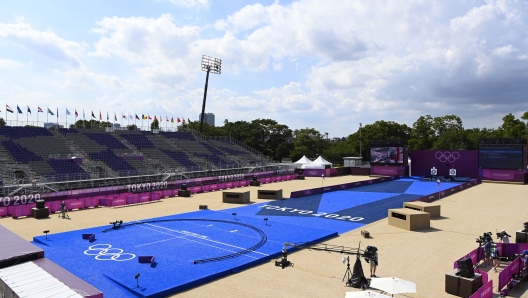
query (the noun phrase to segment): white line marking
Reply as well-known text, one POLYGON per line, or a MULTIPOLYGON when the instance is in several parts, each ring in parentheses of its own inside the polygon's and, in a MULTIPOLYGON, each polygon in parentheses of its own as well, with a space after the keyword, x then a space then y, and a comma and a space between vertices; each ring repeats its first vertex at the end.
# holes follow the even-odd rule
MULTIPOLYGON (((200 238, 196 236, 192 235, 185 234, 183 235, 197 238, 207 241, 208 241, 219 244, 235 248, 240 249, 247 249, 242 247, 241 247, 213 240, 200 238)), ((181 232, 153 224, 145 223, 145 225, 148 225, 156 227, 180 234, 182 234, 181 232)), ((267 254, 256 251, 251 251, 254 253, 260 254, 266 256, 270 256, 267 254)), ((188 239, 185 237, 181 239, 188 239)))
POLYGON ((153 244, 163 242, 172 240, 176 239, 180 239, 183 237, 173 237, 175 238, 171 238, 163 240, 152 242, 148 243, 135 246, 135 247, 139 247, 153 244))
MULTIPOLYGON (((227 249, 223 248, 212 245, 198 241, 193 240, 185 237, 176 237, 178 238, 189 241, 212 247, 222 250, 234 253, 238 252, 227 249)), ((151 229, 144 227, 143 228, 159 232, 165 234, 169 234, 157 230, 155 229, 151 229)), ((246 254, 245 254, 241 256, 244 256, 248 257, 250 258, 257 259, 259 258, 251 256, 246 254)), ((255 251, 254 251, 252 252, 259 253, 255 251)), ((206 239, 198 238, 204 240, 206 239)), ((190 235, 186 235, 184 236, 188 236, 190 235)))

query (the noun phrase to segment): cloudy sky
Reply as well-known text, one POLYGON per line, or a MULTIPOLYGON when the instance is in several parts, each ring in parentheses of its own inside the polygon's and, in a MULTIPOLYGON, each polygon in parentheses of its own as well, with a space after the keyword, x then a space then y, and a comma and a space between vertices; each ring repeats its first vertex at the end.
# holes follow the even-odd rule
MULTIPOLYGON (((360 123, 367 124, 379 120, 389 120, 410 125, 421 115, 441 116, 453 113, 461 117, 465 127, 497 127, 504 115, 511 112, 518 116, 528 109, 528 1, 462 0, 423 1, 419 0, 387 1, 300 0, 295 1, 189 0, 108 0, 64 1, 3 1, 0 11, 0 97, 15 110, 18 103, 24 112, 18 119, 26 119, 25 111, 28 104, 34 113, 28 119, 36 120, 36 106, 58 109, 63 118, 65 109, 109 114, 146 114, 197 119, 201 109, 205 76, 200 67, 202 54, 222 59, 222 74, 210 76, 206 112, 214 112, 217 122, 271 118, 294 129, 312 127, 332 137, 345 136, 356 131, 360 123)), ((1 117, 5 118, 5 105, 0 103, 1 117)), ((15 114, 8 114, 8 121, 16 118, 15 114)))

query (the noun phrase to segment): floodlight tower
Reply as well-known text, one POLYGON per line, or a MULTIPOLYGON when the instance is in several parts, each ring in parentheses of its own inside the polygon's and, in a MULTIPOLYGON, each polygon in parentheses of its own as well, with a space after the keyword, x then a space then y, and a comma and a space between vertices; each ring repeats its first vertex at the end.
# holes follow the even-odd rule
POLYGON ((221 74, 221 59, 215 58, 208 56, 204 55, 202 56, 201 67, 202 71, 206 71, 207 72, 205 85, 203 101, 201 117, 200 122, 200 133, 203 133, 203 124, 205 116, 205 108, 207 92, 208 84, 209 73, 211 72, 215 74, 221 74))

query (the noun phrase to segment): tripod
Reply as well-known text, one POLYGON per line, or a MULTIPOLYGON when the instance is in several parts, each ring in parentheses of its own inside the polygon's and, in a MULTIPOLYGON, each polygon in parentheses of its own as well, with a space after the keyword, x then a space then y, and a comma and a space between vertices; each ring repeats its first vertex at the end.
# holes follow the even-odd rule
POLYGON ((59 214, 59 218, 66 219, 66 218, 69 219, 69 216, 67 211, 66 210, 65 205, 61 205, 61 213, 59 214))
POLYGON ((346 257, 347 263, 347 268, 344 276, 342 281, 345 281, 346 279, 346 286, 351 286, 352 271, 351 271, 350 267, 349 256, 346 257))

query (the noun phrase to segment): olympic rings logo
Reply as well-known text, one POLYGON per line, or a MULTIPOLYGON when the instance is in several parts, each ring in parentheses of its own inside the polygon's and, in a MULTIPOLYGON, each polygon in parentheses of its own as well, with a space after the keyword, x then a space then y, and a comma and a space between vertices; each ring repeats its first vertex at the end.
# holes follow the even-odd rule
POLYGON ((456 161, 456 160, 460 158, 460 153, 458 152, 447 152, 449 151, 443 152, 439 151, 435 153, 435 157, 441 162, 448 162, 452 163, 456 161))
POLYGON ((309 171, 308 174, 311 175, 317 175, 317 171, 309 171))
POLYGON ((84 255, 94 255, 96 260, 100 260, 107 261, 107 260, 114 261, 126 261, 134 259, 136 257, 135 254, 128 253, 124 253, 122 249, 116 248, 112 248, 111 244, 99 244, 90 246, 88 250, 84 251, 84 255))

